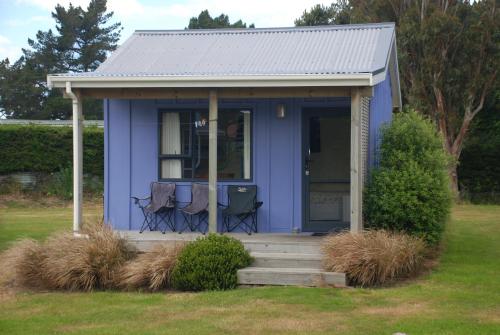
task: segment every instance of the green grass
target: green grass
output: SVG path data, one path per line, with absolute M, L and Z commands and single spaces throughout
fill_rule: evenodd
M 72 213 L 72 208 L 68 205 L 61 207 L 50 207 L 46 208 L 34 205 L 26 208 L 25 203 L 11 201 L 5 203 L 0 209 L 0 252 L 6 248 L 17 239 L 26 238 L 42 239 L 48 236 L 52 232 L 71 229 Z M 85 214 L 84 219 L 97 219 L 101 217 L 102 210 L 96 204 L 85 204 L 84 209 Z
M 84 293 L 24 293 L 0 295 L 0 334 L 9 334 L 215 334 L 224 333 L 247 334 L 392 334 L 397 331 L 411 334 L 499 334 L 500 327 L 500 206 L 483 206 L 463 205 L 455 207 L 445 235 L 445 250 L 438 267 L 433 273 L 413 282 L 391 288 L 371 289 L 281 288 L 271 287 L 240 289 L 224 292 L 186 293 L 159 293 L 155 294 L 106 292 Z M 9 241 L 22 236 L 42 238 L 52 231 L 70 227 L 71 212 L 69 208 L 54 208 L 44 209 L 7 207 L 0 210 L 0 248 L 5 248 Z

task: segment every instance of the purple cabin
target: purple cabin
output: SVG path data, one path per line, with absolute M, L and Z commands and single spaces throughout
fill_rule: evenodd
M 139 208 L 131 200 L 132 196 L 149 196 L 151 182 L 175 182 L 177 201 L 190 202 L 192 183 L 209 183 L 209 226 L 211 231 L 222 230 L 222 218 L 216 202 L 227 203 L 227 186 L 232 185 L 257 185 L 257 198 L 264 203 L 258 211 L 258 233 L 326 232 L 341 229 L 362 230 L 362 191 L 372 167 L 377 164 L 377 150 L 380 126 L 391 120 L 392 110 L 401 108 L 401 104 L 394 23 L 354 25 L 253 29 L 136 31 L 95 72 L 57 74 L 48 76 L 48 86 L 65 90 L 66 96 L 73 99 L 75 191 L 74 231 L 79 231 L 82 218 L 81 194 L 82 182 L 81 153 L 82 149 L 81 122 L 85 114 L 81 102 L 85 97 L 104 98 L 105 161 L 104 220 L 118 230 L 139 230 L 143 218 Z

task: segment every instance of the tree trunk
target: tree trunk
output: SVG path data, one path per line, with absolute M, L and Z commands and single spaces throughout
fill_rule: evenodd
M 448 173 L 450 180 L 450 188 L 452 192 L 452 196 L 457 199 L 459 196 L 458 180 L 457 169 L 458 163 L 457 165 L 457 160 L 451 164 L 448 168 Z M 453 157 L 456 159 L 458 158 Z
M 443 137 L 443 149 L 453 158 L 453 162 L 448 166 L 448 173 L 450 180 L 450 189 L 454 198 L 459 198 L 457 167 L 461 151 L 461 143 L 467 131 L 470 120 L 466 125 L 462 124 L 461 131 L 458 137 L 461 137 L 457 144 L 457 138 L 453 138 L 453 134 L 448 131 L 448 123 L 446 119 L 444 97 L 441 90 L 437 86 L 433 85 L 433 89 L 436 101 L 436 106 L 437 124 L 439 131 Z

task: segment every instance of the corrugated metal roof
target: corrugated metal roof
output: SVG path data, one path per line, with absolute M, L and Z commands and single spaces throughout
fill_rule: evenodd
M 390 23 L 377 24 L 305 27 L 256 29 L 188 30 L 166 31 L 137 31 L 121 46 L 94 72 L 72 75 L 81 76 L 129 77 L 140 76 L 234 76 L 269 75 L 304 75 L 376 73 L 384 71 L 390 54 L 394 36 L 394 24 Z

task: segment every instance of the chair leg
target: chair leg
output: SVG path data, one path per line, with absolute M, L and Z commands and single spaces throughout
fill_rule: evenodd
M 146 227 L 148 226 L 147 217 L 145 216 L 139 232 L 140 233 L 142 234 Z
M 139 234 L 140 233 L 142 233 L 146 228 L 147 227 L 151 230 L 149 231 L 153 230 L 152 223 L 153 225 L 153 219 L 152 214 L 147 212 L 142 208 L 141 208 L 144 218 L 144 220 L 141 226 Z
M 163 223 L 165 223 L 165 229 L 161 230 L 164 235 L 168 227 L 171 231 L 174 232 L 176 231 L 175 216 L 175 212 L 173 209 L 169 209 L 158 213 L 158 215 Z
M 200 213 L 199 218 L 199 224 L 198 228 L 203 235 L 207 235 L 206 234 L 208 230 L 208 212 L 202 212 L 204 213 Z M 204 229 L 203 231 L 201 226 L 203 222 L 205 225 L 205 231 Z
M 232 232 L 234 230 L 239 227 L 246 233 L 250 236 L 253 232 L 257 233 L 257 218 L 255 213 L 247 213 L 249 214 L 235 215 L 233 216 L 235 220 L 237 220 L 235 224 L 231 225 L 231 216 L 225 217 L 223 222 L 228 232 Z M 247 221 L 252 220 L 249 222 Z
M 190 228 L 191 230 L 191 224 L 192 216 L 181 211 L 181 213 L 183 217 L 184 221 L 183 223 L 183 227 L 180 228 L 178 232 L 180 234 L 184 232 L 187 228 Z
M 257 214 L 256 212 L 252 214 L 252 218 L 253 230 L 256 234 L 257 233 L 258 227 L 258 220 L 257 222 L 258 218 Z

